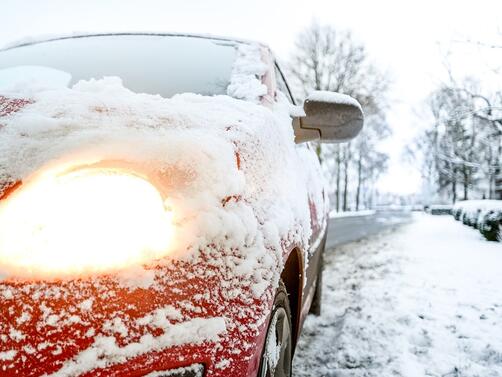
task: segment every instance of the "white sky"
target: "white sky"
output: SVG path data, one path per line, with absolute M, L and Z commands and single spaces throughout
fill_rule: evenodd
M 476 73 L 490 64 L 478 48 L 451 41 L 480 40 L 493 40 L 497 30 L 502 33 L 502 0 L 435 0 L 408 1 L 404 0 L 332 0 L 288 1 L 284 0 L 264 1 L 210 0 L 159 1 L 153 0 L 87 0 L 83 1 L 61 0 L 0 0 L 0 46 L 24 37 L 78 31 L 167 31 L 205 33 L 253 39 L 268 43 L 284 61 L 288 58 L 297 34 L 315 18 L 321 22 L 354 31 L 359 40 L 365 43 L 375 61 L 392 73 L 394 82 L 389 120 L 394 132 L 393 136 L 383 144 L 383 149 L 389 152 L 391 157 L 390 169 L 377 185 L 381 190 L 399 193 L 412 193 L 420 188 L 420 177 L 417 170 L 403 164 L 401 153 L 404 146 L 410 142 L 420 122 L 416 114 L 420 111 L 423 98 L 444 77 L 443 56 L 452 46 L 456 54 L 453 60 L 460 73 Z

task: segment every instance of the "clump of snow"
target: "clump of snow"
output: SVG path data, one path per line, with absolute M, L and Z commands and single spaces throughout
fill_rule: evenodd
M 180 320 L 183 318 L 179 310 L 171 306 L 167 306 L 162 308 L 154 310 L 156 311 L 136 320 L 136 323 L 142 326 L 150 325 L 159 328 L 163 328 L 168 327 L 171 321 Z
M 141 288 L 145 289 L 149 288 L 154 284 L 155 280 L 155 273 L 153 270 L 149 270 L 145 269 L 140 266 L 132 266 L 128 268 L 120 271 L 116 275 L 119 280 L 120 286 L 129 288 L 130 289 Z
M 143 377 L 161 377 L 180 376 L 187 375 L 190 373 L 195 377 L 203 377 L 204 367 L 200 364 L 195 364 L 190 366 L 178 368 L 170 370 L 158 372 L 153 372 Z
M 228 96 L 249 101 L 255 103 L 259 103 L 261 97 L 267 94 L 267 86 L 261 82 L 261 77 L 265 74 L 267 67 L 261 59 L 261 46 L 257 44 L 240 44 L 237 51 L 237 57 L 233 69 L 230 83 L 227 89 Z
M 6 361 L 9 360 L 13 360 L 17 353 L 18 352 L 14 350 L 10 350 L 8 351 L 0 352 L 0 360 Z
M 221 360 L 215 364 L 215 368 L 220 369 L 227 369 L 230 364 L 230 360 L 226 359 L 223 359 Z
M 80 303 L 79 306 L 80 310 L 84 311 L 90 311 L 92 308 L 93 303 L 93 299 L 92 298 L 88 298 Z
M 314 91 L 308 96 L 307 101 L 326 102 L 335 104 L 348 105 L 353 106 L 358 108 L 362 111 L 361 106 L 358 101 L 351 96 L 339 93 L 327 91 Z
M 71 75 L 66 72 L 47 67 L 37 66 L 18 66 L 4 69 L 0 69 L 0 92 L 5 93 L 3 94 L 11 93 L 15 94 L 20 92 L 27 93 L 34 93 L 41 90 L 55 88 L 66 88 L 71 80 Z
M 2 293 L 2 295 L 5 300 L 9 300 L 13 299 L 13 294 L 11 290 L 9 289 L 5 289 Z
M 396 229 L 390 234 L 342 246 L 325 254 L 325 267 L 323 279 L 323 313 L 321 317 L 308 317 L 295 355 L 294 368 L 297 376 L 328 375 L 355 376 L 498 376 L 502 375 L 502 311 L 500 287 L 502 283 L 500 268 L 502 261 L 502 246 L 485 241 L 477 231 L 464 226 L 450 217 L 416 214 L 414 223 Z
M 124 338 L 128 336 L 128 329 L 124 323 L 119 317 L 116 317 L 112 320 L 106 321 L 103 326 L 103 329 L 106 331 L 117 334 Z
M 176 324 L 170 324 L 163 327 L 164 333 L 156 337 L 151 334 L 147 334 L 141 337 L 140 342 L 133 342 L 121 347 L 113 336 L 107 337 L 102 336 L 96 337 L 92 346 L 78 354 L 73 360 L 66 362 L 60 370 L 47 376 L 49 377 L 71 377 L 91 371 L 97 368 L 104 368 L 111 365 L 124 362 L 128 359 L 145 353 L 162 349 L 172 346 L 190 343 L 197 344 L 206 341 L 215 341 L 219 340 L 219 336 L 226 331 L 225 322 L 223 318 L 208 318 L 202 319 L 198 318 L 189 321 Z
M 277 338 L 276 329 L 278 317 L 274 316 L 269 326 L 268 337 L 268 342 L 264 351 L 266 360 L 272 374 L 274 374 L 278 364 L 280 358 L 281 348 L 282 345 L 278 342 Z

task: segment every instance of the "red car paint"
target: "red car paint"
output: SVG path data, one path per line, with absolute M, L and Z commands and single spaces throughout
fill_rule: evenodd
M 24 334 L 22 339 L 10 339 L 0 344 L 0 352 L 15 350 L 25 357 L 15 357 L 15 363 L 0 361 L 0 376 L 38 376 L 55 372 L 61 368 L 63 362 L 69 360 L 92 345 L 93 337 L 84 337 L 88 330 L 102 328 L 105 322 L 115 318 L 118 312 L 128 329 L 135 329 L 134 320 L 142 317 L 160 307 L 171 305 L 178 309 L 188 318 L 226 317 L 244 325 L 253 322 L 253 318 L 269 310 L 273 296 L 268 292 L 264 301 L 254 300 L 224 299 L 225 288 L 220 284 L 227 277 L 225 273 L 202 261 L 195 265 L 179 262 L 170 267 L 153 267 L 165 277 L 160 290 L 140 289 L 131 290 L 119 286 L 105 277 L 98 282 L 82 280 L 47 283 L 25 283 L 19 282 L 3 283 L 0 287 L 2 302 L 0 309 L 0 334 L 9 334 L 9 324 L 17 322 L 26 308 L 31 308 L 29 320 L 15 327 Z M 243 331 L 239 328 L 229 329 L 218 349 L 213 342 L 196 345 L 184 345 L 146 354 L 127 360 L 126 368 L 121 364 L 87 373 L 82 376 L 141 376 L 154 371 L 201 363 L 205 365 L 208 376 L 255 376 L 259 364 L 266 323 L 254 331 L 247 328 Z M 89 298 L 93 300 L 92 309 L 87 313 L 78 312 L 81 321 L 55 327 L 48 325 L 41 307 L 46 307 L 57 313 L 65 309 L 78 307 L 79 303 Z M 129 341 L 137 341 L 147 331 L 155 336 L 161 335 L 157 328 L 140 329 Z M 186 277 L 196 268 L 216 273 L 211 277 Z M 223 359 L 231 360 L 231 367 L 223 371 L 214 366 Z M 201 311 L 198 315 L 193 313 L 198 309 L 188 310 L 178 304 L 188 301 Z M 30 346 L 34 348 L 47 342 L 52 345 L 43 349 L 39 348 L 33 353 L 26 352 Z M 7 290 L 13 291 L 15 299 L 5 299 Z M 252 314 L 244 317 L 239 316 L 244 312 Z M 196 293 L 200 299 L 194 300 Z M 39 298 L 37 292 L 43 293 Z M 236 358 L 235 349 L 239 352 Z

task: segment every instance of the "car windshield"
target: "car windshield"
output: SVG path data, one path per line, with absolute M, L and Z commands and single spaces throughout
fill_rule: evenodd
M 137 35 L 107 35 L 65 38 L 21 46 L 0 51 L 0 90 L 14 87 L 31 82 L 54 85 L 71 86 L 81 80 L 100 79 L 106 76 L 117 76 L 121 78 L 124 86 L 135 92 L 161 95 L 167 97 L 186 92 L 210 95 L 226 94 L 236 53 L 235 47 L 237 42 L 198 37 L 162 35 L 135 34 Z

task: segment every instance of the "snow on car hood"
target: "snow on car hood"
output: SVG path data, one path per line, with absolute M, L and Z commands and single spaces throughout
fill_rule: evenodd
M 298 168 L 299 156 L 295 148 L 287 103 L 277 104 L 273 109 L 224 96 L 207 97 L 187 93 L 166 99 L 156 96 L 133 93 L 122 86 L 118 77 L 77 83 L 73 88 L 41 91 L 32 96 L 33 103 L 1 120 L 3 126 L 0 131 L 0 176 L 2 180 L 20 180 L 27 182 L 41 171 L 57 171 L 107 161 L 126 161 L 165 177 L 163 183 L 169 207 L 173 208 L 175 231 L 174 241 L 165 256 L 185 258 L 194 255 L 200 248 L 210 244 L 225 248 L 246 249 L 244 253 L 249 257 L 237 270 L 244 274 L 250 273 L 267 249 L 276 251 L 272 264 L 281 264 L 281 241 L 286 239 L 306 245 L 310 235 L 310 223 L 304 178 Z M 22 275 L 23 271 L 15 271 L 15 275 Z
M 22 294 L 31 299 L 21 304 L 19 320 L 0 323 L 0 333 L 15 342 L 26 331 L 51 326 L 66 334 L 78 334 L 75 319 L 85 322 L 88 346 L 62 366 L 60 377 L 111 365 L 152 350 L 173 347 L 180 342 L 196 344 L 221 339 L 231 345 L 235 334 L 256 334 L 267 318 L 269 302 L 278 283 L 287 245 L 300 245 L 307 253 L 311 229 L 309 199 L 324 210 L 322 197 L 309 197 L 307 186 L 322 185 L 315 157 L 305 146 L 295 146 L 289 104 L 279 93 L 279 101 L 270 107 L 260 105 L 255 97 L 263 94 L 263 89 L 253 70 L 260 71 L 259 59 L 241 59 L 229 89 L 237 99 L 226 96 L 209 97 L 185 93 L 168 99 L 157 96 L 134 93 L 123 87 L 120 79 L 112 77 L 78 83 L 73 88 L 48 88 L 25 95 L 9 93 L 9 98 L 24 98 L 18 111 L 1 113 L 0 122 L 0 183 L 22 181 L 19 192 L 44 172 L 56 172 L 99 163 L 126 163 L 129 168 L 148 173 L 173 212 L 174 241 L 166 252 L 154 259 L 145 253 L 142 263 L 126 269 L 102 275 L 103 271 L 89 271 L 86 280 L 77 275 L 55 276 L 56 283 L 36 271 L 12 268 L 7 262 L 9 250 L 0 250 L 0 297 L 11 307 Z M 57 341 L 46 339 L 45 332 L 38 332 L 14 348 L 1 349 L 0 356 L 11 369 L 34 349 L 49 345 L 59 352 L 66 347 L 65 338 Z M 148 336 L 150 324 L 137 324 L 136 316 L 143 318 L 160 317 L 164 334 L 144 342 L 142 336 Z M 135 298 L 147 306 L 137 305 L 136 315 L 126 313 L 122 302 Z M 188 326 L 192 328 L 194 318 L 201 322 L 181 340 L 175 338 Z M 170 303 L 185 314 L 170 318 Z M 184 288 L 195 287 L 201 291 L 179 291 L 177 284 Z M 114 338 L 120 335 L 125 346 L 118 346 Z M 159 307 L 153 296 L 162 297 L 163 306 Z M 93 300 L 100 311 L 90 310 Z M 211 313 L 205 313 L 205 306 L 212 306 Z M 9 201 L 0 199 L 0 208 Z M 317 222 L 324 217 L 319 209 Z M 208 330 L 200 334 L 198 327 Z M 32 325 L 25 317 L 37 322 Z

